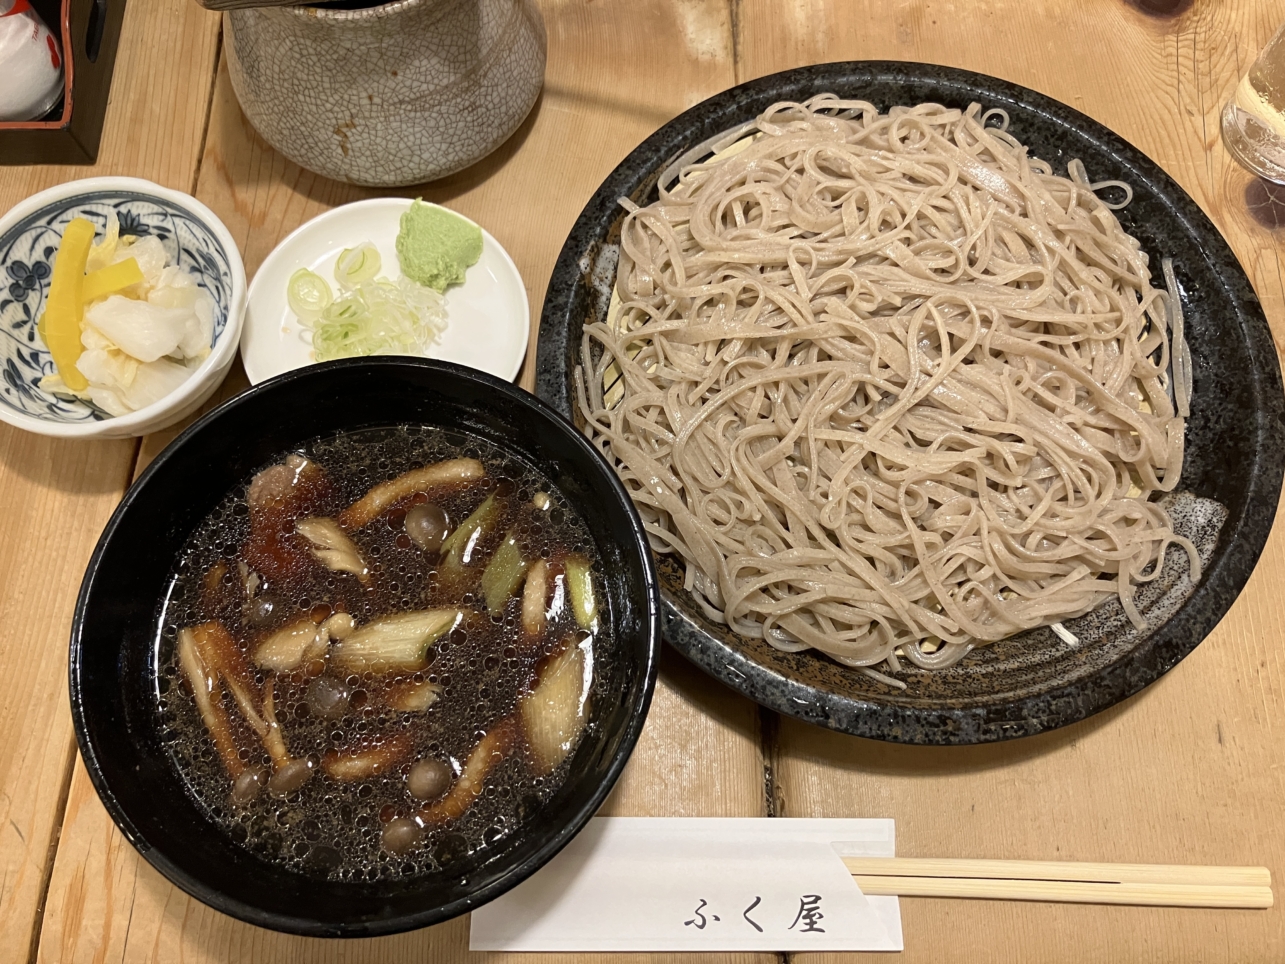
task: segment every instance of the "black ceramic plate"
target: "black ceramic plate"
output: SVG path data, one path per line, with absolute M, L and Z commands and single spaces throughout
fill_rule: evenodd
M 70 696 L 75 730 L 86 767 L 105 806 L 125 836 L 153 866 L 185 891 L 223 912 L 261 926 L 313 936 L 371 936 L 427 926 L 468 911 L 516 885 L 557 853 L 598 809 L 625 765 L 644 723 L 657 672 L 659 601 L 641 523 L 624 489 L 602 457 L 556 413 L 511 384 L 460 366 L 420 359 L 349 359 L 303 369 L 266 381 L 205 416 L 165 449 L 134 484 L 109 522 L 89 565 L 77 604 L 70 653 Z M 189 793 L 163 743 L 156 693 L 157 609 L 176 558 L 189 535 L 228 492 L 269 461 L 309 440 L 347 430 L 409 423 L 434 425 L 483 437 L 533 464 L 579 507 L 602 560 L 604 609 L 615 643 L 596 671 L 609 698 L 595 702 L 565 781 L 534 817 L 517 831 L 434 874 L 382 881 L 334 881 L 305 876 L 244 849 L 216 826 Z
M 1275 348 L 1257 297 L 1228 245 L 1188 195 L 1152 161 L 1118 136 L 1078 111 L 1031 90 L 984 75 L 919 63 L 854 62 L 817 65 L 764 77 L 714 96 L 669 122 L 634 150 L 605 181 L 577 220 L 556 264 L 543 309 L 537 371 L 538 394 L 566 415 L 573 415 L 572 372 L 579 358 L 582 324 L 605 318 L 618 256 L 621 195 L 645 204 L 656 197 L 656 178 L 672 159 L 782 100 L 800 101 L 823 91 L 870 101 L 881 109 L 930 101 L 962 109 L 974 101 L 1009 112 L 1011 133 L 1060 172 L 1078 156 L 1094 179 L 1123 179 L 1133 187 L 1134 199 L 1118 216 L 1158 265 L 1161 256 L 1175 259 L 1193 359 L 1195 394 L 1180 488 L 1222 504 L 1228 511 L 1200 584 L 1182 606 L 1150 634 L 1133 631 L 1115 602 L 1104 604 L 1076 627 L 1083 645 L 1068 649 L 1045 628 L 980 649 L 949 670 L 904 673 L 908 688 L 900 692 L 814 653 L 785 654 L 707 621 L 682 588 L 682 569 L 671 560 L 659 560 L 666 640 L 711 674 L 773 710 L 848 733 L 908 743 L 965 745 L 1024 736 L 1080 720 L 1135 693 L 1171 668 L 1197 645 L 1227 611 L 1252 572 L 1273 522 L 1285 461 L 1285 402 Z

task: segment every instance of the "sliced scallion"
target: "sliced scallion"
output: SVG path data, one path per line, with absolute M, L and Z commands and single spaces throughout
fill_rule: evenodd
M 373 243 L 366 241 L 354 248 L 344 249 L 338 259 L 335 269 L 335 279 L 342 288 L 351 289 L 364 282 L 375 278 L 381 267 L 381 260 L 378 250 Z
M 287 299 L 289 307 L 301 320 L 306 322 L 314 320 L 331 305 L 333 298 L 332 290 L 323 277 L 306 268 L 301 268 L 291 276 L 287 289 Z

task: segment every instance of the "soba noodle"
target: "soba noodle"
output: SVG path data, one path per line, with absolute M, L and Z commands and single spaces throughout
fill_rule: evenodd
M 621 309 L 609 322 L 586 325 L 577 389 L 587 431 L 612 461 L 642 514 L 654 549 L 685 560 L 688 588 L 710 618 L 790 652 L 812 647 L 884 680 L 906 661 L 923 668 L 949 667 L 975 646 L 1082 614 L 1115 595 L 1135 625 L 1144 626 L 1134 589 L 1157 575 L 1169 544 L 1185 549 L 1195 581 L 1200 558 L 1151 497 L 1173 489 L 1181 473 L 1184 431 L 1169 380 L 1171 296 L 1151 285 L 1147 256 L 1094 191 L 1120 183 L 1090 184 L 1078 162 L 1061 178 L 1008 133 L 1003 113 L 925 105 L 880 113 L 870 104 L 822 95 L 807 102 L 775 104 L 731 149 L 684 165 L 647 208 L 626 203 L 616 287 Z M 1189 381 L 1175 386 L 1185 409 Z

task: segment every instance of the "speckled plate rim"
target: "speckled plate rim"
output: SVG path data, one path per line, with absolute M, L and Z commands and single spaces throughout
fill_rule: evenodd
M 1199 239 L 1202 258 L 1219 267 L 1220 299 L 1235 307 L 1245 335 L 1255 396 L 1260 400 L 1253 432 L 1266 469 L 1251 477 L 1243 511 L 1228 518 L 1219 540 L 1228 543 L 1183 607 L 1123 658 L 1092 675 L 1092 687 L 1082 681 L 1052 687 L 1037 695 L 984 706 L 927 708 L 898 706 L 849 696 L 803 683 L 763 665 L 704 630 L 687 605 L 682 605 L 662 586 L 664 638 L 684 656 L 721 681 L 768 708 L 795 718 L 856 736 L 920 745 L 966 745 L 1014 739 L 1078 722 L 1141 691 L 1189 654 L 1224 616 L 1248 580 L 1270 533 L 1285 470 L 1285 400 L 1274 342 L 1260 303 L 1241 265 L 1216 227 L 1183 189 L 1146 155 L 1103 125 L 1063 103 L 1019 85 L 972 71 L 911 62 L 860 61 L 820 64 L 769 75 L 726 90 L 687 110 L 652 134 L 616 167 L 582 210 L 554 266 L 542 312 L 536 369 L 536 393 L 569 418 L 574 414 L 566 376 L 568 361 L 577 355 L 582 318 L 575 315 L 578 285 L 609 289 L 614 279 L 596 274 L 594 256 L 602 241 L 600 226 L 615 220 L 618 198 L 650 187 L 661 170 L 685 151 L 750 118 L 774 102 L 834 90 L 858 96 L 860 84 L 930 84 L 941 92 L 983 101 L 986 107 L 1016 107 L 1050 125 L 1072 130 L 1119 160 L 1122 171 L 1111 175 L 1128 179 L 1130 171 L 1158 188 L 1157 197 L 1188 236 Z

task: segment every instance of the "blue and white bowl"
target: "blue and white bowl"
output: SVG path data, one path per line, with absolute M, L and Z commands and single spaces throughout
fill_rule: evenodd
M 0 218 L 0 420 L 35 433 L 66 437 L 129 437 L 150 433 L 178 421 L 195 411 L 220 385 L 236 355 L 245 309 L 247 288 L 243 263 L 236 245 L 225 225 L 204 205 L 191 196 L 141 179 L 104 177 L 69 182 L 33 195 Z M 122 234 L 152 235 L 160 239 L 173 262 L 182 265 L 212 297 L 215 305 L 211 353 L 181 386 L 160 401 L 127 415 L 114 417 L 82 400 L 41 390 L 40 379 L 55 372 L 54 360 L 35 329 L 49 291 L 52 264 L 66 225 L 75 217 L 85 217 L 102 229 L 113 212 L 119 220 Z

